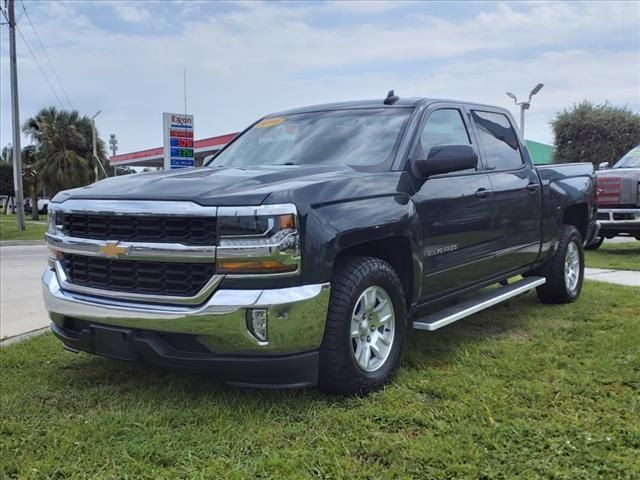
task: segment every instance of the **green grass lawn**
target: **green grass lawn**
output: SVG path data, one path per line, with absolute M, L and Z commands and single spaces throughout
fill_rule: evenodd
M 587 267 L 632 270 L 640 270 L 640 241 L 636 241 L 620 243 L 611 243 L 606 240 L 598 250 L 589 250 L 585 251 L 585 262 Z
M 46 215 L 41 215 L 41 221 L 35 221 L 25 220 L 26 229 L 23 231 L 18 230 L 16 215 L 12 214 L 4 215 L 0 214 L 0 240 L 37 240 L 44 239 L 46 228 Z
M 226 387 L 202 375 L 174 372 L 66 352 L 50 334 L 3 348 L 0 352 L 0 478 L 174 479 L 211 478 L 335 478 L 508 479 L 512 478 L 577 479 L 638 479 L 640 475 L 640 289 L 587 282 L 581 299 L 576 304 L 557 306 L 541 305 L 531 293 L 434 333 L 414 333 L 395 383 L 365 398 L 344 398 L 324 395 L 316 391 L 256 391 Z

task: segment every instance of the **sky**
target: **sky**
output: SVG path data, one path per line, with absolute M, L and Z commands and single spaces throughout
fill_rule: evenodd
M 53 105 L 91 116 L 100 109 L 96 124 L 105 142 L 113 132 L 118 136 L 119 154 L 162 145 L 162 112 L 184 113 L 183 71 L 187 71 L 187 112 L 194 115 L 196 139 L 236 132 L 266 114 L 299 106 L 345 100 L 384 98 L 391 88 L 401 97 L 451 98 L 508 107 L 518 120 L 518 110 L 505 92 L 514 92 L 521 100 L 540 81 L 546 86 L 534 98 L 526 119 L 526 138 L 550 144 L 553 140 L 550 122 L 556 113 L 586 99 L 595 103 L 611 102 L 640 112 L 640 2 L 443 2 L 357 1 L 333 2 L 75 1 L 16 0 L 16 16 L 21 35 L 17 41 L 21 123 L 43 107 Z M 0 147 L 11 142 L 8 26 L 0 28 Z M 27 44 L 47 75 L 50 86 L 29 52 Z M 31 19 L 44 50 L 28 20 Z

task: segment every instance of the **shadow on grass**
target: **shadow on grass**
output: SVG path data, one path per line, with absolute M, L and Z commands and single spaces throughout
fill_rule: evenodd
M 339 407 L 348 407 L 355 399 L 321 393 L 318 389 L 282 390 L 253 389 L 226 385 L 218 378 L 207 373 L 187 370 L 171 370 L 140 363 L 133 363 L 92 356 L 81 352 L 75 361 L 64 362 L 57 371 L 60 382 L 80 392 L 106 388 L 110 396 L 115 395 L 125 403 L 143 401 L 152 406 L 164 407 L 169 402 L 180 408 L 188 408 L 193 404 L 208 400 L 222 399 L 227 403 L 244 402 L 262 407 L 278 405 L 287 409 L 289 413 L 329 404 Z M 411 330 L 400 368 L 419 369 L 444 368 L 453 363 L 457 354 L 472 344 L 498 337 L 511 337 L 526 341 L 528 335 L 522 326 L 526 323 L 525 314 L 533 308 L 546 308 L 537 302 L 534 294 L 528 294 L 451 325 L 435 332 L 421 332 Z
M 528 292 L 515 297 L 506 302 L 499 304 L 433 332 L 421 331 L 414 331 L 407 345 L 406 352 L 412 364 L 422 365 L 426 367 L 441 365 L 451 361 L 453 353 L 463 349 L 472 344 L 485 341 L 492 338 L 512 338 L 520 340 L 530 339 L 531 335 L 524 328 L 531 313 L 543 309 L 552 307 L 539 302 L 534 292 Z

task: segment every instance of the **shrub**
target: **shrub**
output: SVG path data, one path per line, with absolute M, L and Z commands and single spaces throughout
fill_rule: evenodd
M 591 162 L 596 166 L 602 162 L 608 162 L 611 166 L 632 148 L 640 143 L 640 115 L 626 107 L 616 107 L 608 104 L 594 105 L 587 101 L 583 102 L 559 113 L 551 123 L 555 138 L 554 142 L 555 150 L 554 162 L 558 163 Z

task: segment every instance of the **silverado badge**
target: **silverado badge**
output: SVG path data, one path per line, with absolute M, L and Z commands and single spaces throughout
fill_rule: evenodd
M 107 242 L 106 245 L 99 247 L 99 251 L 107 256 L 107 257 L 112 258 L 117 257 L 121 254 L 125 254 L 128 248 L 123 247 L 119 247 L 116 242 Z

